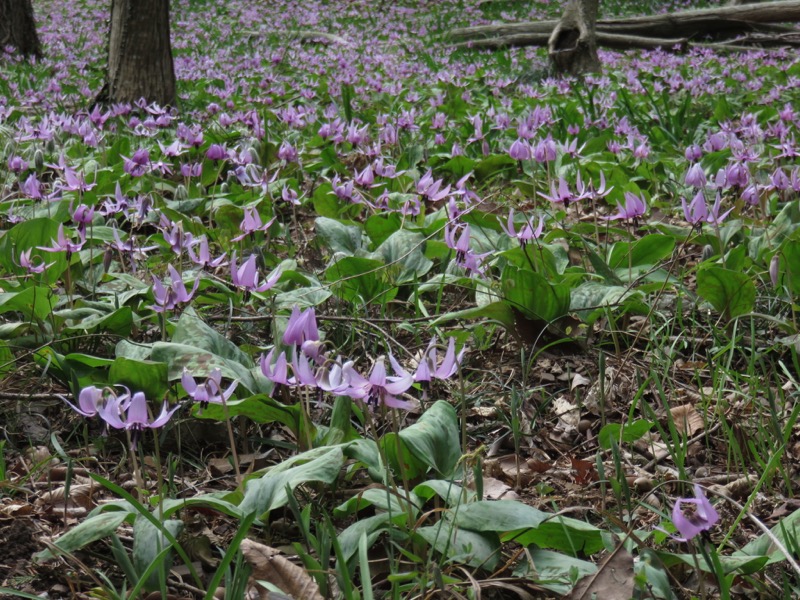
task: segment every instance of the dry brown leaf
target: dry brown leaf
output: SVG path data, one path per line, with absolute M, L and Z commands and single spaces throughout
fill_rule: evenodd
M 483 477 L 483 489 L 484 499 L 489 500 L 497 500 L 501 499 L 506 500 L 515 500 L 519 499 L 519 496 L 510 486 L 496 478 L 492 477 Z
M 589 379 L 579 373 L 575 373 L 572 379 L 570 386 L 571 391 L 580 386 L 586 386 L 591 383 Z
M 244 539 L 241 545 L 241 551 L 243 556 L 252 567 L 252 577 L 257 580 L 269 582 L 296 600 L 324 600 L 314 579 L 302 568 L 296 565 L 283 556 L 275 549 L 248 539 Z M 261 598 L 270 598 L 268 593 Z
M 90 484 L 85 484 L 81 485 L 71 485 L 69 488 L 69 502 L 88 510 L 94 508 L 95 504 L 91 498 L 97 486 Z M 63 486 L 42 494 L 37 501 L 37 504 L 44 505 L 50 505 L 66 501 L 67 487 Z
M 689 404 L 685 404 L 674 408 L 670 411 L 672 419 L 678 432 L 690 436 L 692 436 L 703 429 L 705 425 L 702 417 L 697 411 L 693 405 Z
M 558 397 L 553 402 L 552 409 L 556 416 L 569 427 L 577 429 L 580 419 L 580 412 L 577 406 L 576 406 L 563 397 Z
M 634 572 L 633 557 L 620 546 L 601 562 L 596 572 L 581 579 L 567 598 L 571 600 L 587 600 L 593 598 L 601 598 L 605 600 L 628 600 L 633 596 L 634 586 Z

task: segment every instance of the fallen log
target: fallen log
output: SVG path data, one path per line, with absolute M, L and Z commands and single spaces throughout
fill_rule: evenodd
M 621 50 L 628 49 L 650 49 L 679 47 L 684 50 L 690 41 L 686 38 L 655 38 L 640 36 L 613 34 L 597 31 L 596 36 L 597 45 L 602 47 Z M 517 34 L 485 39 L 471 40 L 454 44 L 453 48 L 497 49 L 508 47 L 539 46 L 547 46 L 550 37 L 550 33 L 533 33 L 529 34 Z
M 784 0 L 754 5 L 726 6 L 715 8 L 684 11 L 669 14 L 598 20 L 596 26 L 597 33 L 622 34 L 646 37 L 677 38 L 694 37 L 705 34 L 731 36 L 755 32 L 790 33 L 793 29 L 776 24 L 800 22 L 800 0 Z M 559 20 L 479 26 L 455 29 L 449 33 L 453 40 L 465 40 L 528 34 L 551 33 Z

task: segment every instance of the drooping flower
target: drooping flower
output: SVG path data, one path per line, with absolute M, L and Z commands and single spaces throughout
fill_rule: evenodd
M 679 541 L 687 541 L 708 530 L 716 524 L 719 519 L 719 515 L 711 503 L 705 496 L 700 485 L 694 484 L 694 498 L 680 498 L 676 500 L 672 513 L 673 523 L 680 534 Z M 693 512 L 689 513 L 683 509 L 686 504 L 694 507 Z
M 104 390 L 93 386 L 89 386 L 82 389 L 79 394 L 77 406 L 62 396 L 59 396 L 77 412 L 86 417 L 93 417 L 98 414 L 100 408 L 104 402 Z
M 201 410 L 205 408 L 209 403 L 220 404 L 226 403 L 230 398 L 238 385 L 238 381 L 233 381 L 227 389 L 222 390 L 222 375 L 219 368 L 212 370 L 204 382 L 199 385 L 186 368 L 182 373 L 181 382 L 188 395 L 196 402 L 200 404 Z
M 259 231 L 263 232 L 267 232 L 277 218 L 275 216 L 264 224 L 258 211 L 255 206 L 249 206 L 244 209 L 243 219 L 239 227 L 242 234 L 234 238 L 230 241 L 240 241 L 249 235 Z
M 629 192 L 625 192 L 625 205 L 618 203 L 618 212 L 611 216 L 604 218 L 607 220 L 624 220 L 637 223 L 639 218 L 645 214 L 647 209 L 647 205 L 642 197 Z
M 74 242 L 65 235 L 63 224 L 60 223 L 56 239 L 51 239 L 51 246 L 47 247 L 38 247 L 38 249 L 50 252 L 66 252 L 68 260 L 74 252 L 80 251 L 83 247 L 86 241 L 85 235 L 79 231 L 79 242 Z
M 508 217 L 506 226 L 501 221 L 500 225 L 504 232 L 511 238 L 517 239 L 522 247 L 524 248 L 527 243 L 534 239 L 538 239 L 542 234 L 544 226 L 544 220 L 541 216 L 537 226 L 534 226 L 533 219 L 527 219 L 522 228 L 517 232 L 514 221 L 514 211 L 511 207 Z
M 172 265 L 168 265 L 171 282 L 167 288 L 159 279 L 153 276 L 153 292 L 155 304 L 150 307 L 156 312 L 161 313 L 176 308 L 179 304 L 190 302 L 199 285 L 200 280 L 196 277 L 191 293 L 187 290 L 180 274 Z
M 695 196 L 691 202 L 687 205 L 686 198 L 681 198 L 684 216 L 687 222 L 693 226 L 703 222 L 708 218 L 708 209 L 703 191 L 701 189 Z
M 238 266 L 236 252 L 234 251 L 231 258 L 231 273 L 232 283 L 236 286 L 251 292 L 263 292 L 268 290 L 276 284 L 283 272 L 279 267 L 266 279 L 261 282 L 256 264 L 256 255 L 252 254 L 241 266 Z
M 405 371 L 390 354 L 389 359 L 396 376 L 387 376 L 383 355 L 375 361 L 368 379 L 365 378 L 355 370 L 353 364 L 349 362 L 344 365 L 342 375 L 349 380 L 350 385 L 346 394 L 356 399 L 364 400 L 367 405 L 375 406 L 382 405 L 392 408 L 410 409 L 413 404 L 397 397 L 407 391 L 413 383 L 413 375 Z
M 193 244 L 187 248 L 187 252 L 192 262 L 205 268 L 216 268 L 224 265 L 226 253 L 224 253 L 218 257 L 212 258 L 210 251 L 209 243 L 207 237 L 204 235 L 199 238 L 195 239 Z M 195 246 L 199 247 L 198 253 L 194 251 Z
M 110 427 L 117 429 L 123 429 L 131 432 L 132 443 L 134 448 L 143 429 L 149 428 L 153 429 L 161 427 L 166 424 L 180 405 L 176 404 L 171 410 L 166 402 L 162 403 L 162 408 L 158 416 L 151 419 L 148 413 L 147 401 L 144 392 L 137 392 L 132 395 L 127 390 L 124 394 L 110 396 L 104 405 L 99 407 L 97 413 Z
M 294 305 L 285 331 L 283 337 L 283 344 L 301 346 L 307 341 L 314 341 L 319 340 L 319 335 L 314 308 L 310 307 L 301 312 L 297 305 Z
M 455 338 L 450 337 L 445 355 L 441 363 L 438 362 L 436 338 L 435 335 L 431 340 L 422 358 L 414 375 L 414 381 L 419 382 L 428 382 L 434 379 L 446 380 L 456 373 L 466 350 L 466 346 L 462 347 L 457 355 L 455 351 Z

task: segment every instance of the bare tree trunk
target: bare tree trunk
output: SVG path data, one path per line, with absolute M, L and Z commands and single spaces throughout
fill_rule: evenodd
M 25 56 L 41 57 L 41 51 L 40 42 L 36 31 L 34 15 L 31 0 L 0 0 L 0 50 L 7 46 L 12 46 Z
M 548 43 L 548 52 L 552 65 L 557 73 L 575 75 L 600 71 L 601 67 L 597 52 L 597 43 L 595 31 L 598 9 L 598 0 L 568 0 L 561 18 L 550 36 Z
M 170 39 L 169 10 L 169 0 L 112 0 L 107 79 L 98 101 L 118 103 L 131 103 L 143 98 L 148 102 L 154 102 L 164 107 L 175 103 L 176 85 Z

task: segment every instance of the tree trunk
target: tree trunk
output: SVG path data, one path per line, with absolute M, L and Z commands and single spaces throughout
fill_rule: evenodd
M 548 41 L 548 52 L 551 63 L 557 73 L 573 75 L 579 75 L 587 73 L 600 71 L 601 67 L 597 51 L 597 43 L 595 31 L 598 9 L 598 0 L 568 0 L 561 19 L 552 32 Z
M 98 100 L 115 103 L 133 103 L 143 98 L 149 103 L 155 102 L 163 107 L 175 104 L 176 86 L 170 39 L 169 10 L 169 0 L 112 0 L 107 79 L 105 87 Z
M 41 57 L 41 51 L 40 42 L 36 31 L 34 15 L 31 0 L 0 0 L 0 51 L 7 46 L 11 46 L 25 56 Z

